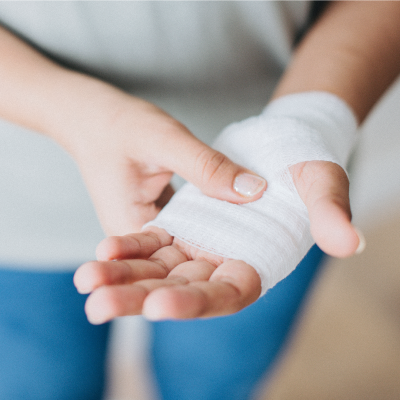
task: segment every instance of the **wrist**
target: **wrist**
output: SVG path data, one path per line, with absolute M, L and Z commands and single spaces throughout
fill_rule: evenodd
M 68 146 L 69 136 L 80 133 L 79 127 L 87 125 L 86 121 L 92 119 L 91 123 L 96 121 L 89 115 L 97 108 L 107 110 L 115 103 L 113 99 L 119 91 L 100 81 L 67 69 L 53 62 L 5 29 L 0 27 L 0 48 L 2 56 L 0 64 L 0 116 L 9 121 L 49 136 L 64 146 Z
M 84 140 L 88 140 L 88 145 L 106 124 L 106 122 L 118 107 L 122 92 L 101 81 L 73 71 L 64 70 L 53 76 L 47 96 L 39 115 L 38 130 L 53 139 L 71 153 L 79 151 L 78 146 L 85 146 Z
M 300 132 L 303 125 L 310 131 L 314 131 L 321 141 L 335 158 L 337 163 L 345 169 L 348 159 L 354 147 L 358 125 L 357 117 L 351 107 L 341 98 L 329 92 L 321 91 L 309 91 L 297 93 L 289 94 L 275 99 L 264 109 L 262 114 L 266 119 L 275 118 L 288 121 L 290 120 L 298 124 L 298 129 Z

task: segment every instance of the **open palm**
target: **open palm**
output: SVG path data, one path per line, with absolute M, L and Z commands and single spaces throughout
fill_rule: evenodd
M 93 323 L 101 323 L 118 316 L 142 314 L 149 319 L 187 318 L 206 317 L 229 314 L 238 311 L 255 301 L 261 293 L 261 281 L 254 268 L 242 261 L 223 258 L 203 251 L 172 237 L 162 229 L 152 228 L 143 233 L 107 238 L 97 248 L 98 260 L 84 264 L 78 270 L 75 276 L 75 284 L 81 293 L 92 292 L 87 301 L 86 310 L 89 320 Z M 313 237 L 322 250 L 334 256 L 343 257 L 353 254 L 360 245 L 360 239 L 355 228 L 351 224 L 351 218 L 348 194 L 348 180 L 346 174 L 338 165 L 327 162 L 314 161 L 294 165 L 291 169 L 294 182 L 301 197 L 308 209 Z

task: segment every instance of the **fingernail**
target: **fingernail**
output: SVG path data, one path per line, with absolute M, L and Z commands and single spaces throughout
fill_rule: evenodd
M 266 180 L 256 175 L 251 174 L 247 173 L 243 173 L 236 176 L 233 187 L 235 191 L 243 196 L 247 197 L 251 197 L 257 194 L 263 190 L 266 186 Z
M 357 228 L 355 228 L 357 234 L 359 238 L 359 244 L 355 253 L 355 254 L 359 254 L 363 252 L 366 246 L 366 240 L 362 232 Z

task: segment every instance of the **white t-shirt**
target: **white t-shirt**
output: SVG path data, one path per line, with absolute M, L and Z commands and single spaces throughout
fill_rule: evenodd
M 197 135 L 208 143 L 227 124 L 259 112 L 264 106 L 280 72 L 289 60 L 295 36 L 304 23 L 308 14 L 309 2 L 225 2 L 188 1 L 184 2 L 0 2 L 0 22 L 53 58 L 69 66 L 113 82 L 136 95 L 153 101 L 186 124 Z M 82 262 L 93 258 L 96 245 L 104 236 L 87 193 L 74 162 L 64 150 L 47 138 L 0 120 L 0 265 L 45 268 L 74 268 Z

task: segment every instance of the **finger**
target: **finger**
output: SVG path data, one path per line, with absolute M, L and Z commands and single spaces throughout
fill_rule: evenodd
M 141 233 L 128 234 L 124 236 L 112 236 L 105 239 L 97 246 L 96 253 L 97 259 L 100 261 L 105 261 L 117 259 L 140 258 L 148 258 L 156 251 L 161 248 L 172 244 L 173 238 L 163 229 L 153 227 Z
M 207 261 L 204 260 L 200 261 L 189 261 L 181 263 L 171 270 L 168 276 L 170 278 L 177 277 L 181 277 L 186 279 L 190 282 L 197 281 L 205 281 L 209 279 L 216 268 L 216 266 Z
M 144 276 L 152 274 L 154 278 L 164 278 L 172 268 L 172 272 L 168 275 L 168 279 L 146 279 L 139 282 L 134 285 L 119 285 L 98 290 L 89 297 L 86 307 L 86 312 L 91 323 L 101 323 L 118 316 L 139 314 L 145 298 L 151 291 L 161 287 L 165 287 L 186 284 L 191 280 L 208 280 L 216 267 L 206 261 L 190 261 L 181 263 L 183 255 L 173 248 L 162 248 L 155 257 L 161 257 L 163 265 L 162 267 L 156 263 L 143 260 L 136 260 L 129 265 L 129 261 L 119 262 L 114 262 L 118 269 L 121 268 L 122 275 L 116 271 L 112 271 L 114 282 L 120 278 L 121 283 L 127 283 L 126 279 L 137 279 L 140 275 Z M 96 263 L 104 267 L 110 267 L 112 262 L 106 263 Z M 164 254 L 168 249 L 168 257 Z M 135 264 L 133 269 L 131 264 Z M 174 266 L 179 263 L 177 267 Z
M 263 178 L 233 162 L 226 156 L 203 143 L 187 131 L 185 135 L 180 130 L 168 136 L 169 141 L 163 149 L 163 154 L 160 154 L 161 161 L 166 168 L 172 170 L 185 179 L 198 187 L 201 191 L 207 195 L 218 199 L 236 203 L 244 203 L 256 200 L 261 197 L 267 186 L 267 182 Z
M 119 261 L 108 261 L 104 262 L 92 261 L 84 264 L 78 269 L 74 275 L 74 283 L 79 293 L 84 294 L 90 293 L 100 286 L 107 285 L 113 285 L 128 284 L 142 279 L 159 278 L 167 278 L 168 272 L 163 266 L 157 263 L 145 260 L 123 260 Z
M 136 259 L 131 259 L 116 261 L 93 261 L 83 264 L 76 272 L 74 276 L 74 283 L 79 293 L 84 294 L 90 293 L 97 288 L 104 285 L 114 285 L 127 284 L 144 279 L 157 278 L 166 278 L 172 269 L 178 265 L 187 261 L 186 256 L 173 246 L 168 246 L 162 248 L 154 253 L 148 260 Z
M 151 279 L 140 281 L 140 283 L 134 283 L 129 285 L 103 286 L 95 290 L 88 298 L 85 305 L 85 310 L 88 320 L 93 324 L 101 324 L 119 316 L 134 315 L 139 315 L 142 311 L 143 302 L 150 292 L 160 287 L 185 284 L 188 282 L 180 278 L 169 279 Z
M 326 253 L 335 257 L 346 257 L 352 255 L 362 246 L 361 239 L 356 228 L 351 223 L 351 214 L 349 196 L 349 182 L 346 174 L 342 168 L 338 165 L 330 162 L 316 161 L 297 164 L 291 168 L 294 182 L 300 196 L 307 207 L 309 213 L 311 232 L 318 246 Z
M 231 260 L 226 262 L 219 266 L 211 276 L 209 281 L 196 281 L 184 286 L 165 287 L 152 291 L 146 298 L 143 305 L 143 315 L 150 320 L 197 318 L 231 314 L 240 310 L 255 301 L 259 296 L 261 292 L 261 283 L 260 278 L 256 271 L 250 266 L 242 261 Z

